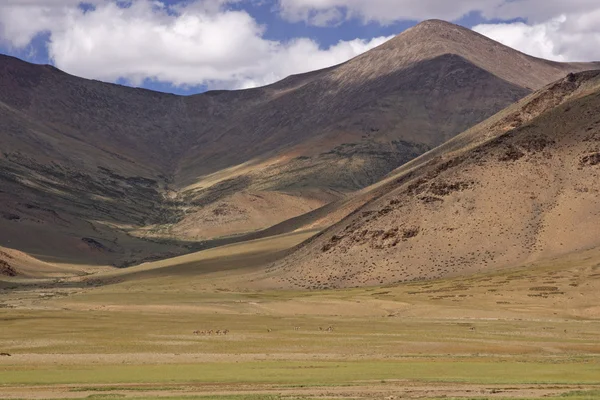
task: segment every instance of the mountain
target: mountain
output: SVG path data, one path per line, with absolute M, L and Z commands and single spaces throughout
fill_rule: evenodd
M 10 57 L 0 57 L 0 245 L 20 250 L 49 262 L 65 264 L 126 265 L 142 260 L 179 254 L 211 245 L 214 238 L 233 238 L 242 234 L 261 235 L 260 230 L 342 200 L 350 193 L 373 184 L 398 167 L 441 144 L 544 85 L 571 72 L 594 68 L 594 64 L 559 64 L 527 56 L 468 30 L 442 21 L 425 21 L 383 45 L 341 65 L 291 77 L 267 87 L 236 91 L 214 91 L 195 96 L 183 97 L 76 78 L 49 66 L 32 65 Z
M 285 259 L 270 267 L 266 284 L 279 287 L 325 288 L 388 284 L 469 274 L 516 266 L 600 247 L 600 118 L 597 112 L 600 107 L 600 71 L 588 71 L 568 76 L 536 92 L 434 150 L 396 170 L 379 185 L 364 191 L 362 205 L 337 224 L 304 244 Z

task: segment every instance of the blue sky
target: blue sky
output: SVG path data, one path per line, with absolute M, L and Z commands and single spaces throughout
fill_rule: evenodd
M 279 17 L 273 9 L 273 4 L 266 2 L 258 5 L 242 3 L 232 5 L 230 9 L 240 9 L 246 11 L 260 24 L 266 28 L 263 38 L 278 41 L 288 41 L 298 37 L 304 37 L 312 39 L 323 48 L 334 45 L 341 40 L 352 40 L 357 38 L 370 39 L 382 36 L 386 37 L 396 35 L 408 28 L 415 25 L 419 21 L 399 21 L 384 25 L 374 22 L 364 23 L 356 19 L 344 22 L 338 25 L 321 27 L 308 24 L 304 21 L 294 22 L 287 21 Z M 12 55 L 33 63 L 44 64 L 54 64 L 49 56 L 46 45 L 49 39 L 49 33 L 39 33 L 27 48 L 15 48 L 4 43 L 0 43 L 0 53 Z M 180 94 L 192 94 L 207 90 L 206 85 L 185 87 L 174 86 L 169 83 L 146 80 L 141 86 L 149 89 Z M 456 22 L 462 25 L 470 27 L 484 21 L 477 14 L 472 14 Z M 165 0 L 165 4 L 178 4 L 179 0 Z M 127 85 L 129 82 L 125 79 L 119 79 L 114 82 Z M 89 5 L 81 4 L 80 8 L 87 10 L 91 9 Z
M 85 5 L 76 0 L 3 0 L 0 4 L 0 52 L 37 63 L 50 63 L 67 72 L 83 77 L 182 94 L 196 93 L 209 89 L 245 88 L 271 83 L 293 73 L 304 72 L 342 62 L 376 46 L 424 19 L 441 18 L 471 28 L 530 54 L 560 61 L 575 60 L 585 61 L 600 58 L 600 4 L 589 0 L 573 0 L 567 5 L 557 0 L 372 0 L 90 0 Z

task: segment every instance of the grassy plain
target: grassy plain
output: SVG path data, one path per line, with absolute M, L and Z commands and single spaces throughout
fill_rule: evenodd
M 322 291 L 274 291 L 260 287 L 264 266 L 313 233 L 305 232 L 214 249 L 170 260 L 82 277 L 31 281 L 4 280 L 0 294 L 0 351 L 12 355 L 0 357 L 0 398 L 124 398 L 246 399 L 341 398 L 502 399 L 506 398 L 586 400 L 600 398 L 600 325 L 598 299 L 600 264 L 597 250 L 495 273 L 427 282 L 413 282 L 385 287 Z M 229 330 L 227 335 L 205 334 L 201 331 Z

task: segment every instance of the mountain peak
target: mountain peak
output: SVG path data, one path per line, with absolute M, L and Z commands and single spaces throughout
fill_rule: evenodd
M 460 27 L 459 25 L 454 24 L 450 22 L 439 19 L 429 19 L 421 22 L 415 25 L 413 28 L 422 29 L 440 28 L 444 28 L 446 29 Z
M 431 19 L 422 22 L 406 30 L 395 37 L 392 41 L 420 40 L 425 41 L 435 39 L 457 40 L 462 39 L 466 39 L 470 37 L 476 37 L 493 42 L 491 39 L 486 38 L 479 34 L 465 27 L 441 20 L 437 19 Z
M 533 57 L 511 48 L 467 28 L 441 20 L 434 19 L 424 21 L 408 29 L 382 45 L 360 56 L 346 64 L 344 68 L 356 68 L 356 64 L 366 64 L 358 69 L 362 71 L 369 70 L 369 77 L 384 75 L 389 71 L 409 67 L 423 61 L 435 59 L 447 55 L 456 55 L 506 81 L 511 82 L 530 90 L 536 90 L 572 71 L 586 69 L 594 69 L 594 65 L 589 63 L 587 67 L 576 63 L 558 63 Z

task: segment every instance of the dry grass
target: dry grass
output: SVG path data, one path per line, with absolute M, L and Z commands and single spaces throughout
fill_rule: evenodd
M 236 245 L 120 271 L 118 275 L 99 275 L 98 282 L 113 283 L 102 287 L 23 287 L 3 292 L 3 305 L 16 308 L 0 308 L 0 319 L 3 327 L 0 350 L 13 356 L 0 358 L 0 390 L 14 398 L 84 396 L 95 393 L 130 396 L 241 395 L 328 396 L 346 398 L 384 398 L 392 395 L 424 398 L 444 395 L 470 398 L 472 394 L 538 397 L 599 386 L 600 324 L 595 310 L 599 253 L 591 252 L 492 274 L 386 287 L 323 291 L 277 291 L 252 289 L 253 279 L 261 274 L 260 262 L 311 235 L 307 233 Z M 559 288 L 563 295 L 529 296 L 551 286 Z M 193 330 L 230 330 L 228 335 L 193 335 Z M 333 333 L 318 329 L 333 326 Z

